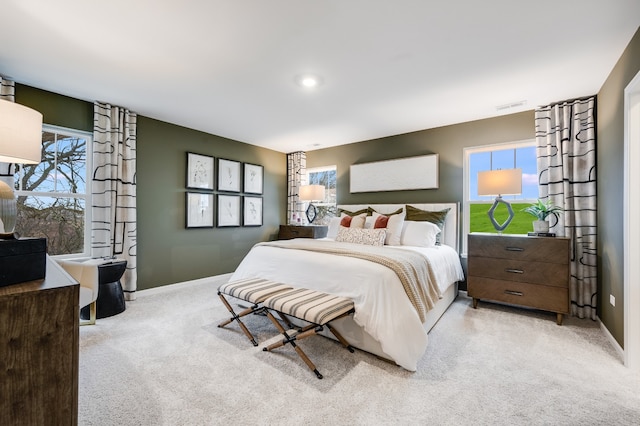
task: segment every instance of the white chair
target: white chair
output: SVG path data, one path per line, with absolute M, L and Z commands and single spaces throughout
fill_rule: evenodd
M 79 299 L 79 310 L 88 305 L 90 306 L 90 316 L 88 321 L 80 321 L 80 325 L 93 325 L 96 321 L 96 302 L 98 295 L 99 283 L 98 266 L 105 261 L 101 259 L 92 259 L 88 260 L 58 260 L 58 262 L 65 270 L 69 274 L 80 284 Z

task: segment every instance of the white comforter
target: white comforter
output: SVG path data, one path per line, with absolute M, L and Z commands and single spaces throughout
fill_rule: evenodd
M 427 346 L 427 333 L 423 327 L 417 313 L 409 300 L 397 275 L 389 268 L 366 260 L 323 253 L 257 245 L 252 248 L 233 274 L 231 280 L 257 276 L 283 282 L 290 285 L 322 291 L 354 299 L 355 308 L 354 321 L 379 342 L 385 354 L 405 369 L 414 371 Z M 457 252 L 449 246 L 438 246 L 430 248 L 395 246 L 393 247 L 417 251 L 430 259 L 438 288 L 443 292 L 453 283 L 465 279 Z M 333 244 L 357 250 L 359 244 L 341 243 L 326 240 L 327 244 Z

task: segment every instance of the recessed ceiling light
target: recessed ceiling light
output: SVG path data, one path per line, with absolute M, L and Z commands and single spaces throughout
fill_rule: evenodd
M 296 77 L 296 83 L 300 86 L 306 88 L 314 88 L 319 86 L 322 82 L 321 78 L 315 75 L 311 74 L 303 74 L 305 75 L 300 75 Z

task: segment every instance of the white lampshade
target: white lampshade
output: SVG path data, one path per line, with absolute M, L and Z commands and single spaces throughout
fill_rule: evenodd
M 304 185 L 300 187 L 299 196 L 300 200 L 305 201 L 323 201 L 325 197 L 325 187 L 322 185 Z
M 518 195 L 522 193 L 522 170 L 518 168 L 511 169 L 495 170 L 478 172 L 478 195 L 485 196 L 510 195 Z
M 4 100 L 0 100 L 0 162 L 32 164 L 41 163 L 42 135 L 42 114 L 32 109 L 16 103 Z

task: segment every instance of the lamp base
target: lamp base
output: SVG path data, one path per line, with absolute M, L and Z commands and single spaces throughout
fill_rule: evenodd
M 306 216 L 310 224 L 314 221 L 317 215 L 317 208 L 311 203 L 310 203 L 306 211 Z
M 513 210 L 510 204 L 502 199 L 499 195 L 495 200 L 492 206 L 487 213 L 494 228 L 500 233 L 506 229 L 511 222 L 514 216 Z M 506 205 L 509 215 L 507 219 L 500 225 L 495 218 L 494 214 L 496 209 L 500 205 L 498 204 L 502 204 Z

